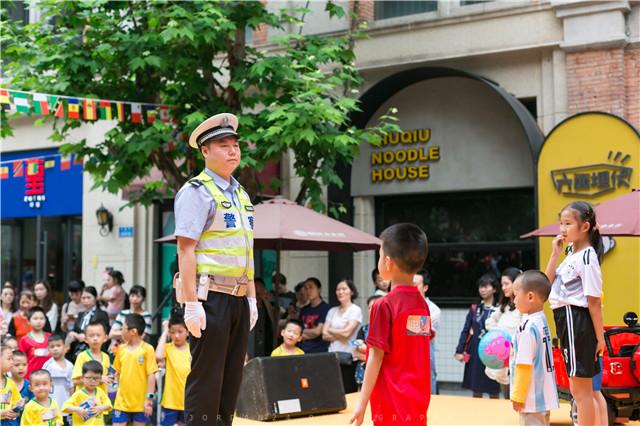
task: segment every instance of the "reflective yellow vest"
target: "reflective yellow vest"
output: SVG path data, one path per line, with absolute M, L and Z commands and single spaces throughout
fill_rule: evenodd
M 198 274 L 207 273 L 211 275 L 241 279 L 245 277 L 249 280 L 253 280 L 254 276 L 253 243 L 254 207 L 245 191 L 241 188 L 234 191 L 240 202 L 240 209 L 236 208 L 232 202 L 226 198 L 222 191 L 208 174 L 203 172 L 188 182 L 197 181 L 202 182 L 216 202 L 216 208 L 213 220 L 209 228 L 202 233 L 196 247 L 196 270 Z

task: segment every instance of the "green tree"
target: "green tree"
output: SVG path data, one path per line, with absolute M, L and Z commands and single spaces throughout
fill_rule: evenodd
M 269 160 L 276 160 L 289 150 L 293 151 L 295 172 L 303 180 L 296 201 L 310 200 L 314 209 L 325 209 L 321 194 L 324 185 L 343 185 L 335 170 L 336 163 L 351 162 L 361 142 L 378 143 L 383 132 L 397 130 L 392 116 L 384 116 L 378 127 L 361 130 L 350 122 L 350 114 L 359 110 L 357 91 L 362 81 L 354 65 L 354 40 L 362 35 L 356 27 L 342 35 L 326 36 L 301 35 L 301 31 L 280 37 L 277 50 L 269 54 L 246 43 L 246 29 L 256 30 L 262 25 L 282 30 L 285 23 L 292 23 L 299 28 L 310 11 L 304 8 L 291 11 L 269 12 L 260 1 L 209 1 L 185 2 L 160 0 L 143 2 L 94 0 L 70 1 L 47 0 L 36 3 L 43 19 L 27 25 L 9 20 L 3 15 L 1 39 L 5 62 L 4 75 L 12 89 L 88 97 L 170 105 L 174 119 L 169 124 L 158 120 L 151 126 L 118 121 L 97 145 L 91 146 L 84 140 L 70 141 L 69 131 L 83 124 L 77 120 L 55 120 L 51 139 L 64 143 L 60 150 L 84 157 L 85 170 L 92 175 L 96 187 L 114 193 L 131 183 L 135 178 L 147 176 L 154 165 L 162 172 L 163 181 L 147 183 L 129 202 L 147 205 L 155 199 L 175 193 L 193 172 L 202 167 L 200 156 L 185 143 L 188 135 L 206 117 L 222 111 L 234 112 L 239 116 L 243 147 L 243 160 L 239 174 L 241 182 L 255 194 L 255 173 Z M 328 1 L 326 9 L 332 17 L 343 17 L 346 11 Z M 8 115 L 2 110 L 2 136 L 11 134 Z M 165 149 L 174 141 L 176 149 Z

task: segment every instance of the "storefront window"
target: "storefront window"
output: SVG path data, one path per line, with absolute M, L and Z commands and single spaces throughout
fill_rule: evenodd
M 1 278 L 3 285 L 6 281 L 10 281 L 15 285 L 20 284 L 20 280 L 22 275 L 21 271 L 22 245 L 22 230 L 20 226 L 16 226 L 11 220 L 6 221 L 4 219 L 1 226 Z
M 532 189 L 484 191 L 438 194 L 421 194 L 391 197 L 377 197 L 376 202 L 376 233 L 380 232 L 386 227 L 398 222 L 409 222 L 417 224 L 428 234 L 430 252 L 426 267 L 433 278 L 429 291 L 430 296 L 442 304 L 451 306 L 467 304 L 477 296 L 476 280 L 484 273 L 491 272 L 497 275 L 509 265 L 524 269 L 536 267 L 534 242 L 529 240 L 520 241 L 519 236 L 534 228 L 534 202 Z
M 66 287 L 69 281 L 81 279 L 82 254 L 82 221 L 81 216 L 58 216 L 51 217 L 3 219 L 2 228 L 2 270 L 1 274 L 2 282 L 10 281 L 19 286 L 32 284 L 34 280 L 45 279 L 51 284 L 56 302 L 61 303 L 65 301 Z

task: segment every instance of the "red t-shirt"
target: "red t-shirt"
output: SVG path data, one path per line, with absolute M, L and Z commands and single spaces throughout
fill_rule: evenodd
M 51 333 L 45 332 L 44 335 L 44 342 L 38 342 L 33 338 L 30 332 L 19 341 L 18 349 L 26 354 L 28 363 L 25 378 L 29 379 L 31 373 L 36 370 L 41 369 L 50 356 L 48 349 L 48 339 Z
M 371 396 L 371 407 L 372 419 L 375 425 L 425 426 L 427 422 L 426 416 L 430 400 L 430 346 L 431 321 L 428 306 L 416 287 L 410 286 L 396 286 L 385 296 L 377 300 L 371 308 L 369 333 L 366 342 L 368 346 L 373 346 L 385 352 L 379 374 Z

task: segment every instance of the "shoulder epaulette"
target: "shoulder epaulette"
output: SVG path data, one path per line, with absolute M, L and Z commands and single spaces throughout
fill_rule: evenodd
M 188 180 L 188 183 L 197 188 L 198 188 L 204 184 L 202 181 L 195 178 Z

